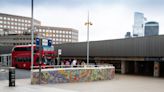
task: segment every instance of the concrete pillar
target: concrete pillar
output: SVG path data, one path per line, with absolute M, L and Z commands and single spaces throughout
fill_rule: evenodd
M 160 70 L 160 66 L 159 62 L 155 61 L 154 64 L 154 77 L 159 77 Z
M 125 61 L 121 61 L 121 74 L 125 74 L 126 72 L 126 62 Z
M 134 63 L 134 73 L 137 74 L 138 72 L 138 65 L 136 60 Z

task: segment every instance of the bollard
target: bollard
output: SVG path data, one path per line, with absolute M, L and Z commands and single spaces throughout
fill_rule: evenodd
M 15 67 L 10 67 L 9 70 L 9 87 L 15 87 Z

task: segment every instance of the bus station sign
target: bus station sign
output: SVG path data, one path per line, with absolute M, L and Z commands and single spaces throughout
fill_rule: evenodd
M 52 40 L 47 38 L 36 38 L 36 46 L 39 46 L 41 42 L 41 46 L 47 46 L 51 47 L 52 45 Z

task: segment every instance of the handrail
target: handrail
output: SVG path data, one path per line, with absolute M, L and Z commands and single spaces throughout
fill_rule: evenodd
M 70 65 L 51 65 L 41 66 L 42 69 L 47 68 L 74 68 L 72 67 L 77 68 L 79 67 L 80 68 L 93 67 L 105 67 L 114 66 L 111 64 L 103 64 L 99 65 L 74 65 L 76 66 Z M 39 69 L 39 66 L 34 66 L 34 69 Z

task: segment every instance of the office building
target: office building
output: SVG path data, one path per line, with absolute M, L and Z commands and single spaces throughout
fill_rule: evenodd
M 150 22 L 145 23 L 145 34 L 144 32 L 145 36 L 150 36 L 159 35 L 159 23 L 154 21 L 150 21 Z
M 14 15 L 12 15 L 0 13 L 0 35 L 4 35 L 10 33 L 22 34 L 22 33 L 26 32 L 26 31 L 31 29 L 31 19 L 30 17 L 26 17 Z M 41 22 L 35 19 L 34 20 L 34 25 L 39 26 L 37 25 L 41 25 Z
M 78 30 L 77 30 L 70 28 L 65 28 L 57 27 L 43 26 L 35 26 L 36 31 L 34 32 L 37 34 L 41 34 L 42 37 L 51 38 L 53 42 L 53 44 L 58 44 L 67 43 L 74 42 L 78 42 Z
M 139 37 L 144 36 L 144 20 L 145 22 L 144 14 L 139 12 L 135 12 L 134 15 L 134 19 L 133 32 L 133 37 Z
M 1 41 L 0 40 L 0 45 L 19 45 L 29 44 L 31 39 L 31 21 L 32 21 L 30 17 L 26 17 L 22 16 L 12 15 L 8 14 L 0 13 L 0 39 L 4 39 Z M 34 33 L 36 36 L 37 38 L 37 35 L 41 35 L 40 36 L 52 39 L 53 44 L 58 44 L 74 42 L 78 42 L 78 30 L 72 28 L 54 27 L 46 26 L 42 26 L 40 21 L 35 19 L 34 18 L 34 23 L 35 29 Z M 22 38 L 23 41 L 20 40 L 19 37 L 23 37 Z M 16 39 L 17 38 L 19 39 Z M 13 42 L 14 41 L 16 42 Z

